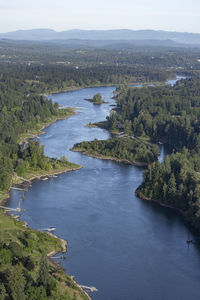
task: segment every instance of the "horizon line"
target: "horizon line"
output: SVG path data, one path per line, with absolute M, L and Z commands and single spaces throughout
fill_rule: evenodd
M 69 29 L 57 30 L 52 28 L 48 28 L 41 27 L 37 28 L 19 29 L 17 29 L 4 32 L 0 32 L 0 34 L 6 34 L 14 32 L 22 31 L 26 31 L 43 30 L 50 30 L 58 33 L 62 32 L 71 31 L 76 31 L 74 30 L 81 31 L 116 31 L 120 30 L 135 31 L 151 31 L 162 32 L 177 33 L 194 34 L 200 34 L 200 32 L 182 31 L 171 30 L 159 29 L 152 29 L 148 28 L 144 29 L 137 29 L 123 28 L 105 29 L 89 29 L 73 28 Z

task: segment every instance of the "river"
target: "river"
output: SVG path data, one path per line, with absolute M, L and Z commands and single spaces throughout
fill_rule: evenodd
M 31 228 L 39 229 L 50 226 L 56 226 L 56 234 L 68 241 L 67 259 L 61 262 L 67 273 L 73 275 L 80 284 L 96 287 L 99 291 L 92 294 L 93 300 L 197 300 L 200 296 L 200 253 L 196 245 L 187 246 L 186 242 L 188 229 L 179 213 L 170 209 L 162 207 L 156 204 L 140 200 L 135 195 L 135 191 L 143 179 L 143 169 L 128 165 L 93 158 L 68 150 L 76 143 L 84 140 L 105 139 L 109 138 L 109 133 L 102 129 L 85 127 L 86 123 L 101 121 L 105 119 L 114 103 L 112 98 L 114 87 L 96 87 L 52 95 L 52 99 L 61 105 L 77 107 L 80 113 L 66 120 L 58 121 L 45 129 L 45 134 L 40 136 L 40 141 L 45 147 L 45 154 L 51 157 L 67 156 L 68 160 L 83 165 L 82 169 L 64 174 L 46 181 L 35 181 L 25 196 L 22 206 L 26 211 L 22 213 L 21 220 L 27 221 Z M 97 107 L 84 99 L 93 97 L 98 91 L 108 103 Z M 21 194 L 17 191 L 12 191 L 8 205 L 16 207 Z M 165 156 L 162 148 L 160 160 Z

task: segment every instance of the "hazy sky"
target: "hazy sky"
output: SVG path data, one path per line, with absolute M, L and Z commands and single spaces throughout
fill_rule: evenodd
M 0 32 L 6 32 L 21 29 L 44 28 L 50 28 L 59 31 L 76 28 L 85 29 L 116 29 L 120 28 L 137 29 L 151 29 L 177 31 L 200 32 L 200 0 L 121 0 L 42 0 L 0 0 Z

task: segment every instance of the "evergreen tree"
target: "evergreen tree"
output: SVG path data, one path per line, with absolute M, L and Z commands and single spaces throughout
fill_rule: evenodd
M 47 257 L 44 255 L 42 255 L 40 262 L 39 270 L 38 274 L 38 278 L 37 280 L 38 286 L 43 286 L 47 291 L 48 287 L 49 283 L 50 283 L 49 270 L 49 266 Z
M 12 299 L 15 300 L 25 300 L 25 296 L 24 292 L 25 284 L 26 282 L 22 272 L 22 268 L 21 267 L 17 265 L 9 269 L 7 281 L 8 281 L 8 285 L 7 283 L 9 293 Z
M 5 300 L 8 295 L 6 292 L 6 291 L 5 287 L 3 283 L 0 283 L 0 300 Z

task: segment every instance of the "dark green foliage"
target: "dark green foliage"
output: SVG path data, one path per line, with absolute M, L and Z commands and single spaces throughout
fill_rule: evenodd
M 3 283 L 0 283 L 0 300 L 5 300 L 7 295 L 8 295 L 6 292 L 6 291 L 5 287 Z
M 25 292 L 24 294 L 25 284 L 26 282 L 20 266 L 16 266 L 11 268 L 7 271 L 7 288 L 11 299 L 16 300 L 25 300 Z
M 111 138 L 107 140 L 96 140 L 89 142 L 82 142 L 74 145 L 74 149 L 80 150 L 81 151 L 85 151 L 89 154 L 93 155 L 97 155 L 113 158 L 120 160 L 126 160 L 132 163 L 138 162 L 145 163 L 149 163 L 157 160 L 158 152 L 158 146 L 143 142 L 137 139 L 128 138 L 124 137 L 125 138 Z
M 27 145 L 18 146 L 19 136 L 37 128 L 50 118 L 64 116 L 64 110 L 58 110 L 58 103 L 53 104 L 50 100 L 41 95 L 50 91 L 56 91 L 65 90 L 69 88 L 118 83 L 164 81 L 172 75 L 171 71 L 166 71 L 166 67 L 192 66 L 194 70 L 190 68 L 183 71 L 187 74 L 198 73 L 199 67 L 197 60 L 199 52 L 168 50 L 164 52 L 156 49 L 152 50 L 131 49 L 119 51 L 115 50 L 92 50 L 77 51 L 66 49 L 64 45 L 54 46 L 19 42 L 2 41 L 0 51 L 0 190 L 9 190 L 11 179 L 14 170 L 19 176 L 24 176 L 27 170 L 47 170 L 58 167 L 58 160 L 45 158 L 43 149 L 38 142 L 31 142 Z M 118 106 L 123 115 L 111 114 L 107 124 L 113 129 L 118 129 L 137 136 L 149 135 L 155 140 L 164 138 L 168 141 L 176 142 L 181 147 L 185 139 L 184 145 L 191 148 L 195 145 L 196 150 L 200 144 L 199 131 L 199 104 L 198 83 L 194 86 L 189 83 L 181 82 L 178 88 L 145 89 L 138 91 L 127 91 L 125 86 L 121 87 L 118 99 Z M 63 300 L 73 300 L 68 290 L 62 291 L 66 278 L 60 275 L 59 280 L 55 279 L 59 272 L 51 269 L 46 257 L 42 256 L 38 267 L 38 257 L 43 253 L 49 253 L 47 246 L 43 245 L 42 241 L 46 241 L 51 244 L 44 234 L 31 232 L 23 227 L 21 234 L 17 229 L 12 235 L 10 231 L 12 227 L 9 220 L 0 236 L 0 264 L 1 268 L 0 279 L 0 300 L 15 299 L 44 300 L 48 299 Z M 187 154 L 184 161 L 179 156 L 172 162 L 166 162 L 166 172 L 162 173 L 161 165 L 157 163 L 159 173 L 149 169 L 163 190 L 166 204 L 169 198 L 171 204 L 176 197 L 176 207 L 181 207 L 187 214 L 188 218 L 196 216 L 193 221 L 195 227 L 200 229 L 198 204 L 199 194 L 198 176 L 194 171 L 200 170 L 199 154 L 194 152 L 190 161 Z M 96 141 L 87 144 L 87 151 L 98 152 L 106 156 L 111 154 L 118 159 L 134 161 L 136 160 L 148 163 L 154 161 L 158 155 L 156 146 L 134 139 L 110 139 L 101 145 Z M 148 197 L 151 191 L 150 184 L 154 187 L 154 182 L 149 180 L 149 185 L 144 192 Z M 69 286 L 77 292 L 78 288 L 69 278 Z M 159 196 L 159 187 L 155 185 L 155 195 Z M 67 164 L 66 158 L 62 158 L 62 163 Z M 5 225 L 5 216 L 1 216 L 1 219 Z M 39 267 L 38 281 L 36 279 L 36 273 Z M 166 175 L 165 182 L 161 179 Z M 87 297 L 82 295 L 83 300 Z M 190 166 L 188 169 L 188 159 Z
M 38 168 L 44 169 L 45 167 L 45 162 L 44 147 L 40 145 L 38 141 L 34 142 L 35 141 L 30 141 L 27 148 L 23 151 L 20 153 L 23 158 L 23 160 L 28 161 L 29 165 L 34 168 L 40 167 Z
M 33 104 L 36 101 L 35 94 L 53 91 L 65 90 L 69 88 L 78 87 L 83 87 L 97 85 L 117 84 L 139 82 L 164 81 L 171 76 L 174 76 L 171 73 L 159 68 L 150 68 L 143 65 L 139 67 L 131 66 L 130 65 L 116 66 L 116 64 L 102 65 L 94 64 L 91 66 L 85 64 L 77 69 L 76 66 L 68 66 L 64 64 L 46 64 L 42 65 L 38 63 L 30 65 L 14 64 L 12 65 L 0 63 L 1 71 L 3 75 L 3 83 L 11 85 L 14 90 L 14 96 L 17 92 L 19 95 L 21 89 L 23 88 L 23 96 L 26 100 L 30 99 Z M 22 114 L 19 103 L 15 109 L 18 115 Z M 33 109 L 36 114 L 38 110 Z M 29 107 L 25 107 L 27 112 L 28 108 Z M 4 91 L 7 90 L 3 87 Z
M 150 137 L 155 142 L 162 141 L 171 145 L 181 152 L 175 153 L 165 159 L 164 163 L 155 162 L 149 165 L 142 184 L 137 190 L 137 195 L 143 198 L 153 200 L 166 205 L 179 209 L 184 212 L 187 219 L 196 229 L 200 230 L 200 129 L 200 80 L 193 78 L 179 81 L 174 87 L 167 86 L 159 87 L 147 87 L 140 89 L 136 88 L 132 89 L 125 86 L 120 86 L 117 91 L 116 96 L 119 114 L 112 112 L 107 119 L 107 126 L 113 130 L 124 131 L 129 134 L 136 136 Z
M 8 247 L 8 249 L 12 252 L 13 260 L 13 264 L 18 262 L 19 261 L 23 258 L 23 249 L 19 244 L 15 242 L 11 242 Z
M 28 270 L 30 270 L 28 271 L 34 270 L 35 266 L 34 263 L 30 257 L 30 256 L 26 257 L 22 257 L 21 259 L 21 263 L 22 262 L 24 267 Z
M 103 103 L 105 103 L 103 99 L 102 98 L 101 94 L 99 93 L 98 93 L 94 95 L 92 99 L 85 99 L 93 103 L 94 104 L 99 105 Z
M 20 160 L 20 158 L 17 162 L 17 164 L 16 169 L 15 169 L 18 176 L 23 176 L 25 172 L 27 164 L 26 166 L 26 162 L 25 164 L 24 160 Z
M 11 182 L 12 170 L 12 162 L 10 158 L 6 156 L 2 156 L 5 155 L 0 152 L 0 190 L 7 190 L 10 186 Z
M 44 300 L 48 299 L 47 297 L 45 288 L 42 286 L 37 287 L 35 286 L 31 286 L 26 290 L 26 294 L 29 300 Z
M 48 287 L 50 282 L 49 273 L 49 266 L 47 258 L 45 255 L 42 255 L 40 262 L 39 270 L 38 274 L 38 278 L 37 280 L 38 286 L 42 286 L 47 290 Z
M 19 155 L 18 136 L 21 134 L 32 128 L 37 128 L 37 124 L 44 121 L 49 117 L 57 114 L 58 109 L 52 104 L 51 100 L 45 100 L 43 97 L 35 95 L 27 95 L 25 91 L 25 87 L 24 83 L 17 79 L 10 78 L 6 78 L 5 74 L 0 74 L 0 112 L 1 116 L 0 121 L 0 190 L 8 190 L 10 186 L 13 170 L 16 163 L 16 171 L 19 175 L 23 175 L 26 165 L 22 160 L 16 161 Z M 40 153 L 32 154 L 36 149 L 29 149 L 31 158 L 30 162 L 33 166 L 38 165 L 42 168 L 43 164 Z M 43 149 L 38 147 L 37 143 L 36 145 L 37 149 Z M 35 155 L 39 154 L 37 158 L 33 156 Z
M 150 136 L 155 141 L 162 141 L 166 143 L 171 144 L 180 149 L 185 146 L 190 149 L 199 149 L 200 145 L 200 135 L 199 131 L 200 123 L 199 117 L 200 113 L 200 80 L 196 79 L 189 79 L 185 80 L 182 80 L 173 87 L 166 86 L 162 87 L 151 87 L 139 89 L 128 89 L 123 86 L 118 90 L 117 103 L 120 111 L 120 115 L 111 115 L 108 121 L 110 128 L 115 129 L 118 121 L 120 122 L 126 131 L 127 121 L 129 121 L 128 130 L 137 136 Z
M 55 299 L 72 300 L 72 296 L 64 296 L 69 291 L 65 289 L 65 283 L 68 278 L 62 269 L 56 265 L 53 265 L 48 261 L 46 256 L 42 256 L 42 253 L 48 253 L 53 250 L 56 251 L 61 251 L 62 249 L 60 241 L 47 234 L 38 231 L 34 231 L 29 228 L 24 227 L 22 223 L 0 212 L 0 292 L 0 300 L 28 299 L 37 300 Z M 4 299 L 5 293 L 9 296 Z
M 154 200 L 166 205 L 174 207 L 183 211 L 186 216 L 188 220 L 196 229 L 200 230 L 200 177 L 199 173 L 194 171 L 194 162 L 188 151 L 184 150 L 182 153 L 178 153 L 167 156 L 162 164 L 157 162 L 149 165 L 148 170 L 145 174 L 145 179 L 142 185 L 138 188 L 137 193 L 139 196 Z
M 27 148 L 19 147 L 18 142 L 19 136 L 31 129 L 37 129 L 38 124 L 46 121 L 50 117 L 62 117 L 66 112 L 63 110 L 58 109 L 57 104 L 52 104 L 51 100 L 48 100 L 41 96 L 24 94 L 24 90 L 25 86 L 18 80 L 7 81 L 0 75 L 0 116 L 1 114 L 0 123 L 0 191 L 8 190 L 11 184 L 12 176 L 14 169 L 19 176 L 23 176 L 27 168 L 38 168 L 48 170 L 50 165 L 47 159 L 45 159 L 43 147 L 40 147 L 38 142 L 30 142 Z M 13 84 L 16 84 L 15 89 L 13 89 Z
M 184 71 L 190 74 L 200 69 L 198 60 L 199 56 L 199 49 L 195 48 L 163 47 L 146 45 L 146 46 L 127 42 L 105 43 L 105 41 L 94 42 L 88 41 L 84 41 L 80 44 L 72 41 L 32 42 L 34 41 L 29 42 L 5 40 L 1 43 L 0 53 L 2 62 L 6 63 L 10 62 L 19 63 L 24 67 L 24 65 L 37 68 L 38 70 L 42 69 L 42 63 L 49 66 L 49 70 L 54 64 L 57 68 L 74 69 L 74 75 L 81 69 L 86 66 L 91 67 L 95 66 L 109 69 L 110 67 L 114 66 L 116 71 L 112 74 L 116 74 L 118 69 L 121 67 L 127 66 L 127 71 L 123 77 L 129 75 L 128 71 L 131 72 L 131 67 L 135 69 L 135 74 L 145 77 L 149 77 L 161 79 L 165 76 L 167 70 L 173 70 L 177 71 L 180 67 L 180 71 Z M 80 65 L 79 69 L 74 68 Z M 143 73 L 139 70 L 144 69 Z M 160 72 L 156 71 L 159 67 Z M 73 79 L 75 76 L 71 75 Z
M 13 259 L 13 255 L 11 251 L 4 246 L 4 247 L 0 249 L 0 264 L 11 264 Z
M 136 136 L 148 136 L 153 140 L 157 142 L 162 141 L 170 144 L 181 151 L 166 158 L 163 164 L 156 162 L 149 166 L 142 185 L 138 188 L 137 193 L 140 197 L 150 199 L 176 208 L 182 210 L 189 221 L 196 229 L 200 230 L 200 179 L 199 175 L 200 167 L 200 129 L 200 79 L 188 79 L 179 81 L 174 87 L 155 87 L 139 89 L 128 89 L 123 86 L 118 89 L 117 101 L 120 114 L 111 113 L 107 123 L 111 129 L 117 128 L 117 124 L 120 124 L 121 130 L 128 131 Z

